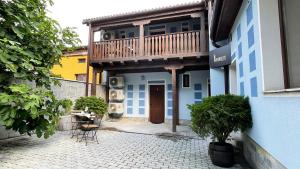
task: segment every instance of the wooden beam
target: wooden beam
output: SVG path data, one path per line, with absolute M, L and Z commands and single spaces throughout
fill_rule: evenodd
M 106 82 L 105 88 L 105 92 L 106 96 L 105 94 L 106 98 L 105 96 L 106 102 L 107 103 L 109 103 L 109 77 L 111 76 L 111 72 L 109 71 L 107 71 Z
M 147 60 L 151 59 L 154 60 L 158 60 L 163 59 L 161 60 L 175 59 L 181 57 L 185 58 L 198 57 L 208 57 L 209 53 L 206 51 L 203 52 L 189 53 L 176 54 L 172 54 L 157 56 L 146 56 L 148 55 L 140 56 L 138 55 L 134 57 L 120 58 L 93 58 L 92 61 L 94 63 L 101 63 L 112 62 L 129 61 L 143 60 Z
M 93 55 L 92 50 L 92 46 L 94 39 L 94 31 L 93 33 L 92 28 L 90 24 L 89 27 L 89 35 L 88 50 L 87 62 L 86 73 L 86 81 L 85 92 L 85 96 L 88 96 L 89 90 L 89 73 L 90 59 L 92 56 Z
M 200 31 L 200 51 L 202 52 L 206 52 L 207 50 L 206 43 L 207 45 L 207 40 L 208 40 L 206 36 L 205 23 L 205 16 L 204 12 L 201 12 L 200 15 L 201 16 L 200 19 L 201 30 Z
M 140 56 L 144 56 L 144 24 L 143 23 L 139 25 L 139 54 Z
M 99 68 L 93 67 L 93 74 L 92 78 L 91 91 L 91 96 L 96 96 L 96 85 L 98 70 L 97 69 Z
M 147 62 L 140 62 L 140 64 L 136 64 L 118 65 L 119 66 L 115 65 L 114 67 L 107 65 L 103 67 L 106 70 L 127 70 L 134 69 L 132 70 L 145 69 L 162 68 L 168 68 L 169 64 L 173 64 L 173 66 L 175 65 L 183 67 L 187 66 L 188 67 L 192 67 L 199 66 L 200 69 L 202 65 L 203 66 L 209 65 L 207 60 L 203 60 L 199 62 L 194 61 L 196 60 L 192 60 L 187 62 L 183 61 L 184 62 L 175 61 L 171 62 L 169 61 L 168 63 L 162 62 L 153 62 L 155 63 Z
M 178 78 L 177 69 L 173 68 L 171 69 L 172 75 L 172 98 L 173 106 L 172 111 L 173 109 L 172 117 L 173 115 L 172 120 L 172 131 L 175 132 L 176 132 L 176 127 L 178 123 L 179 119 L 178 104 Z

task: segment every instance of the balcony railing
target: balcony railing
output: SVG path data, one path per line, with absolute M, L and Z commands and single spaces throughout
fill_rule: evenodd
M 206 51 L 201 51 L 200 44 L 200 31 L 194 31 L 192 32 L 184 32 L 168 34 L 161 35 L 147 36 L 144 37 L 143 48 L 144 49 L 140 50 L 140 38 L 121 39 L 105 41 L 97 42 L 93 42 L 93 53 L 91 59 L 94 60 L 104 61 L 117 60 L 136 60 L 148 58 L 166 58 L 174 56 L 178 56 L 182 57 L 187 56 L 193 56 L 198 54 L 201 52 L 208 52 Z

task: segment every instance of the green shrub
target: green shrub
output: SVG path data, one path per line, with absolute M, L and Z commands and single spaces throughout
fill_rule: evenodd
M 237 131 L 239 130 L 244 131 L 247 129 L 252 127 L 252 123 L 251 110 L 248 98 L 246 97 L 231 95 L 221 95 L 205 98 L 202 103 L 192 105 L 188 105 L 188 107 L 191 111 L 192 123 L 192 128 L 196 133 L 202 137 L 212 136 L 212 139 L 222 143 L 226 143 L 225 142 L 229 135 L 233 131 Z
M 58 101 L 60 102 L 60 103 L 64 108 L 65 109 L 64 112 L 66 114 L 70 113 L 73 103 L 72 100 L 68 99 L 63 99 Z
M 107 111 L 107 104 L 104 99 L 95 97 L 96 96 L 92 96 L 88 97 L 80 97 L 80 98 L 76 100 L 75 105 L 75 109 L 80 110 L 85 110 L 87 106 L 88 109 L 88 113 L 93 112 L 98 115 L 104 115 Z

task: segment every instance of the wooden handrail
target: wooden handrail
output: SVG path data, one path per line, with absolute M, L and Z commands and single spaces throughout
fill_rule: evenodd
M 140 39 L 136 37 L 134 38 L 118 39 L 96 42 L 93 43 L 93 55 L 91 59 L 103 60 L 116 59 L 120 58 L 125 59 L 135 58 L 148 56 L 163 57 L 167 55 L 184 55 L 193 54 L 201 52 L 200 45 L 200 31 L 191 31 L 187 32 L 180 32 L 160 35 L 150 36 L 144 36 L 144 49 L 140 50 Z M 142 56 L 140 53 L 142 50 Z

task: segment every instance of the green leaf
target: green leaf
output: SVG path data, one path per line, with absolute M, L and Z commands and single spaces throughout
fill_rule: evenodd
M 18 30 L 20 29 L 16 27 L 12 27 L 12 29 L 20 39 L 24 39 L 22 38 L 24 37 L 22 31 Z

